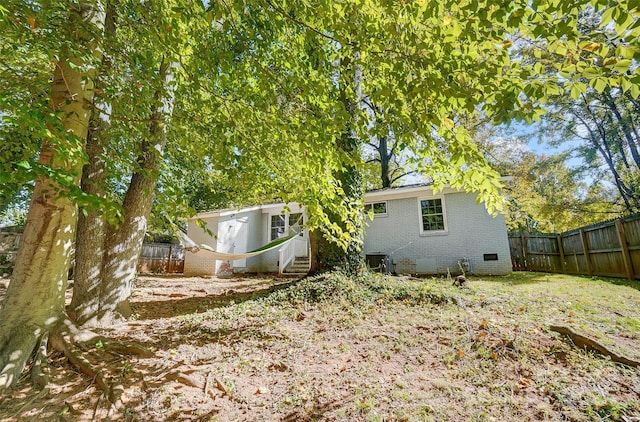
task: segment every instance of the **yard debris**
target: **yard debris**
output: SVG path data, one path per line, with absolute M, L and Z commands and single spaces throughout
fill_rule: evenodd
M 573 342 L 578 347 L 597 352 L 602 355 L 610 357 L 612 361 L 634 367 L 640 366 L 640 362 L 626 357 L 611 351 L 596 341 L 584 335 L 578 333 L 570 327 L 562 326 L 557 326 L 551 325 L 549 330 L 568 336 Z
M 214 379 L 216 386 L 216 388 L 225 394 L 231 396 L 228 391 L 227 389 L 221 381 L 216 377 Z
M 264 386 L 259 386 L 255 393 L 257 395 L 263 394 L 262 395 L 268 394 L 270 393 L 270 389 L 268 387 Z
M 468 279 L 463 275 L 458 275 L 460 276 L 456 276 L 452 284 L 453 285 L 461 288 L 465 288 L 469 289 L 470 285 Z
M 452 296 L 453 301 L 455 302 L 457 306 L 461 308 L 465 308 L 467 306 L 465 300 L 458 296 Z
M 500 303 L 506 302 L 506 300 L 501 298 L 498 298 L 490 297 L 488 298 L 480 298 L 482 299 L 478 303 L 480 307 L 485 307 Z
M 188 386 L 200 389 L 204 388 L 203 387 L 202 383 L 195 377 L 190 376 L 182 372 L 173 372 L 166 375 L 165 378 L 171 381 L 175 381 Z

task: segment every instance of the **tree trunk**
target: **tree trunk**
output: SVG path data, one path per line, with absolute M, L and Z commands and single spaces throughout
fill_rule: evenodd
M 345 249 L 321 236 L 315 234 L 316 244 L 312 248 L 314 264 L 314 268 L 318 271 L 340 269 L 349 274 L 355 274 L 363 268 L 362 250 L 364 223 L 364 215 L 362 211 L 364 194 L 364 185 L 362 175 L 354 163 L 361 159 L 361 142 L 356 132 L 361 80 L 361 68 L 351 60 L 342 59 L 340 75 L 340 99 L 350 117 L 344 132 L 337 143 L 337 148 L 345 152 L 350 161 L 344 165 L 344 169 L 336 175 L 341 184 L 344 194 L 343 199 L 348 207 L 356 212 L 348 217 L 348 221 L 342 221 L 338 216 L 330 215 L 330 219 L 341 227 L 344 232 L 348 232 L 351 237 Z M 348 92 L 348 86 L 354 90 L 351 96 Z
M 80 325 L 89 320 L 98 307 L 98 302 L 105 242 L 106 238 L 107 226 L 103 213 L 93 207 L 87 207 L 79 213 L 76 238 L 76 255 L 74 273 L 73 295 L 70 310 L 70 317 Z M 107 117 L 102 115 L 98 109 L 94 109 L 91 117 L 87 139 L 86 148 L 88 162 L 83 168 L 81 186 L 82 192 L 100 197 L 105 198 L 106 180 L 104 156 L 109 147 L 107 131 L 110 124 Z M 115 2 L 108 2 L 105 21 L 105 37 L 115 36 Z M 106 55 L 102 61 L 96 84 L 96 88 L 102 88 L 101 77 L 111 69 L 111 61 Z M 94 101 L 101 102 L 99 93 Z M 107 109 L 106 104 L 101 104 L 103 109 Z
M 5 300 L 0 311 L 0 391 L 10 387 L 18 378 L 35 348 L 41 343 L 45 344 L 49 333 L 64 317 L 64 303 L 67 279 L 75 238 L 77 210 L 75 205 L 52 179 L 43 176 L 36 184 L 30 206 L 22 242 Z M 84 103 L 91 102 L 94 91 L 92 83 L 93 73 L 81 73 L 82 59 L 64 50 L 56 64 L 52 82 L 51 107 L 62 119 L 63 132 L 57 139 L 45 139 L 41 149 L 40 162 L 72 177 L 78 184 L 82 168 L 82 162 L 76 150 L 84 148 L 90 114 Z M 80 33 L 88 24 L 101 27 L 105 16 L 100 10 L 78 6 L 70 12 L 69 27 Z M 89 40 L 74 36 L 73 42 L 81 46 Z
M 393 157 L 388 150 L 388 140 L 387 136 L 382 136 L 379 141 L 379 147 L 378 151 L 380 156 L 381 170 L 381 176 L 382 188 L 390 188 L 392 182 L 391 180 L 390 163 Z
M 640 153 L 637 146 L 638 138 L 638 134 L 635 128 L 628 122 L 626 118 L 622 116 L 613 98 L 608 93 L 605 97 L 605 102 L 613 113 L 621 128 L 626 140 L 631 154 L 637 168 L 640 168 Z
M 102 259 L 104 255 L 104 247 L 107 226 L 103 216 L 98 210 L 89 208 L 79 214 L 76 239 L 76 250 L 74 274 L 73 296 L 70 309 L 70 315 L 76 323 L 81 324 L 91 317 L 92 309 L 96 309 L 100 284 L 100 275 L 102 271 Z M 89 163 L 84 166 L 81 184 L 82 192 L 104 197 L 104 185 L 105 181 L 104 162 L 102 156 L 102 131 L 98 116 L 93 117 L 90 127 L 90 134 L 87 140 L 87 152 Z
M 625 169 L 631 170 L 624 150 L 624 146 L 620 140 L 613 140 L 614 144 L 612 147 L 608 134 L 608 130 L 601 117 L 596 113 L 587 104 L 586 109 L 596 126 L 595 132 L 583 119 L 582 121 L 589 132 L 589 138 L 593 146 L 600 154 L 607 164 L 612 175 L 619 193 L 627 211 L 634 212 L 640 208 L 640 199 L 634 189 L 629 187 L 624 181 L 622 176 L 618 170 L 618 165 L 621 164 Z M 610 116 L 607 116 L 609 126 L 615 125 Z M 614 156 L 617 151 L 618 159 Z M 580 118 L 580 116 L 576 114 L 576 117 Z
M 93 268 L 99 268 L 98 274 L 79 281 L 85 288 L 78 292 L 78 300 L 74 290 L 74 310 L 77 323 L 87 327 L 107 326 L 125 320 L 131 315 L 131 308 L 128 300 L 131 295 L 138 261 L 147 227 L 147 220 L 150 215 L 155 195 L 155 190 L 159 177 L 159 169 L 162 159 L 161 155 L 166 141 L 164 118 L 166 112 L 164 104 L 172 104 L 171 92 L 168 83 L 172 77 L 170 65 L 164 60 L 160 66 L 159 75 L 163 80 L 165 87 L 164 92 L 157 91 L 155 95 L 155 105 L 152 113 L 148 139 L 142 142 L 140 155 L 137 160 L 138 168 L 133 175 L 123 202 L 124 217 L 119 225 L 108 227 L 102 244 L 100 257 L 90 256 L 99 260 L 93 264 Z M 81 243 L 90 244 L 91 240 L 83 239 Z M 84 236 L 91 236 L 88 231 Z

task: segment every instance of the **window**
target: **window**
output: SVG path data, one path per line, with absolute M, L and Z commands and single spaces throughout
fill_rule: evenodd
M 302 228 L 304 221 L 303 213 L 290 213 L 286 214 L 271 215 L 270 223 L 271 221 L 270 230 L 270 240 L 272 241 L 282 237 L 288 236 L 291 233 L 290 230 L 300 233 L 300 236 L 303 236 L 303 232 Z
M 303 222 L 303 217 L 302 213 L 290 213 L 288 218 L 289 224 L 289 228 L 294 231 L 299 233 L 300 236 L 304 235 L 301 229 Z
M 271 234 L 270 238 L 272 241 L 284 236 L 286 228 L 285 227 L 286 220 L 285 219 L 285 215 L 272 215 L 271 218 Z
M 366 213 L 373 211 L 374 216 L 380 216 L 387 215 L 387 202 L 385 201 L 383 202 L 377 202 L 373 203 L 365 204 L 364 209 Z
M 423 233 L 435 232 L 439 231 L 441 232 L 446 231 L 445 214 L 445 210 L 442 198 L 434 198 L 432 199 L 424 199 L 420 200 L 421 216 L 421 228 Z

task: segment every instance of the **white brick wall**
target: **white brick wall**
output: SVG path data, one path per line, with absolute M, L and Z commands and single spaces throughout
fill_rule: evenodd
M 446 210 L 447 234 L 420 235 L 420 209 L 418 197 L 392 200 L 387 201 L 387 216 L 377 217 L 371 221 L 365 231 L 364 254 L 380 252 L 391 255 L 391 259 L 397 273 L 416 273 L 416 263 L 428 264 L 433 263 L 438 273 L 446 273 L 448 268 L 454 273 L 459 272 L 457 261 L 467 257 L 471 264 L 471 274 L 507 274 L 511 272 L 511 264 L 506 225 L 503 216 L 491 217 L 482 204 L 477 204 L 473 194 L 461 193 L 444 194 L 444 201 Z M 498 261 L 484 261 L 483 254 L 498 254 Z
M 453 273 L 459 273 L 458 260 L 469 258 L 472 274 L 507 274 L 511 272 L 511 261 L 505 221 L 503 216 L 491 217 L 482 204 L 477 204 L 473 194 L 461 193 L 448 193 L 442 196 L 446 210 L 447 234 L 420 235 L 421 218 L 418 199 L 426 196 L 387 200 L 387 216 L 377 217 L 368 223 L 365 233 L 364 254 L 379 253 L 390 254 L 395 271 L 399 273 L 416 273 L 417 268 L 434 268 L 436 273 L 446 274 L 448 268 Z M 219 239 L 212 239 L 191 220 L 188 227 L 189 236 L 198 243 L 204 243 L 224 252 L 246 252 L 268 243 L 270 214 L 254 208 L 253 210 L 223 217 L 212 217 L 205 219 L 208 227 Z M 200 255 L 187 252 L 185 256 L 185 275 L 215 275 L 224 262 L 207 259 L 206 254 Z M 234 262 L 235 271 L 263 272 L 277 271 L 278 250 L 274 250 L 242 262 Z M 498 261 L 485 261 L 483 254 L 498 254 Z M 234 240 L 232 233 L 236 232 L 246 238 Z M 233 246 L 235 241 L 236 246 L 242 245 L 243 251 Z M 244 226 L 242 230 L 238 229 L 238 224 Z
M 196 254 L 186 251 L 185 252 L 184 276 L 209 275 L 214 275 L 216 272 L 216 260 L 207 258 L 206 254 Z M 213 248 L 217 247 L 217 243 L 214 238 L 210 237 L 203 229 L 196 225 L 195 220 L 189 220 L 187 231 L 189 237 L 198 244 L 207 244 Z M 218 217 L 213 217 L 205 219 L 207 228 L 213 232 L 217 237 L 218 225 Z

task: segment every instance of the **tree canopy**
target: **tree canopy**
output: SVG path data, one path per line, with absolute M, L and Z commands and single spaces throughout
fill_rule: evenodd
M 309 217 L 308 224 L 355 256 L 362 229 L 361 147 L 371 133 L 372 117 L 360 103 L 363 99 L 377 106 L 387 131 L 393 132 L 400 149 L 409 152 L 411 166 L 432 179 L 436 190 L 445 185 L 476 192 L 491 212 L 501 207 L 499 174 L 489 165 L 463 123 L 479 113 L 494 122 L 537 119 L 543 111 L 539 103 L 560 92 L 560 84 L 577 98 L 590 86 L 600 93 L 612 86 L 635 101 L 640 93 L 634 65 L 640 32 L 636 6 L 627 1 L 594 0 L 569 4 L 561 0 L 459 1 L 301 1 L 274 3 L 268 0 L 194 2 L 183 0 L 131 1 L 31 2 L 10 0 L 0 8 L 0 113 L 3 142 L 2 204 L 24 189 L 35 189 L 25 232 L 26 249 L 20 253 L 8 297 L 0 311 L 0 389 L 13 383 L 34 348 L 51 333 L 59 346 L 68 334 L 64 302 L 66 275 L 78 222 L 76 266 L 86 264 L 74 286 L 73 308 L 78 325 L 94 320 L 106 312 L 124 310 L 132 287 L 134 266 L 153 202 L 175 215 L 188 215 L 197 206 L 183 195 L 184 175 L 201 180 L 223 179 L 236 205 L 274 200 L 302 203 Z M 514 43 L 529 43 L 550 53 L 552 73 L 545 66 L 513 54 Z M 26 306 L 27 289 L 43 299 L 36 312 L 18 320 L 12 316 Z M 579 25 L 579 15 L 588 10 L 600 15 L 598 28 L 586 32 Z M 611 26 L 615 50 L 592 34 Z M 27 328 L 25 336 L 13 336 L 19 326 Z M 42 275 L 33 270 L 44 262 Z

